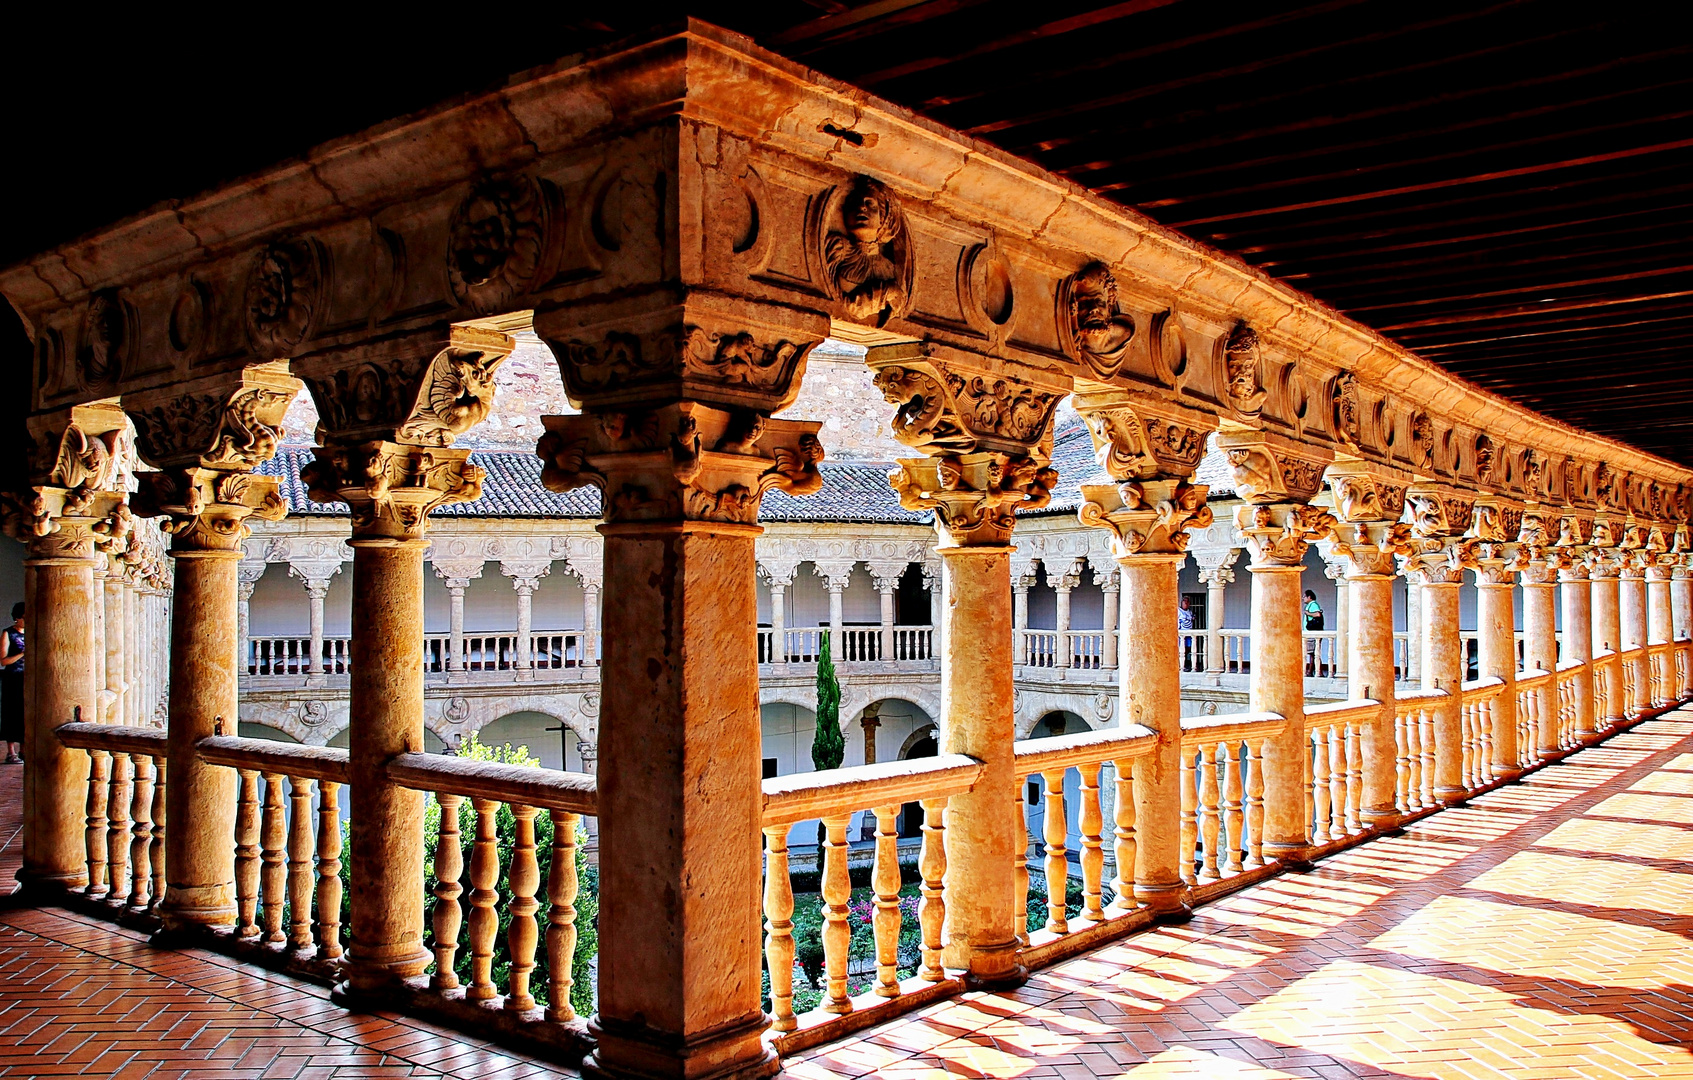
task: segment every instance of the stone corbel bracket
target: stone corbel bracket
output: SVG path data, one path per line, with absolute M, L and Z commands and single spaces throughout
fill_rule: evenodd
M 773 489 L 797 496 L 816 493 L 823 483 L 818 467 L 824 456 L 816 422 L 769 419 L 757 412 L 685 402 L 642 411 L 542 417 L 547 430 L 536 449 L 543 462 L 542 484 L 557 492 L 590 485 L 602 491 L 604 520 L 610 524 L 698 522 L 755 527 L 763 494 Z
M 876 373 L 875 383 L 889 403 L 899 406 L 891 424 L 897 440 L 925 453 L 958 454 L 989 452 L 1030 457 L 1048 442 L 1055 407 L 1070 388 L 1069 380 L 1058 374 L 924 342 L 904 342 L 870 348 L 865 360 Z
M 1212 524 L 1213 514 L 1206 502 L 1209 487 L 1169 479 L 1126 482 L 1120 485 L 1081 485 L 1083 500 L 1077 514 L 1082 524 L 1108 530 L 1112 539 L 1112 551 L 1115 558 L 1144 555 L 1179 556 L 1186 552 L 1191 529 L 1202 529 Z
M 1324 471 L 1332 456 L 1322 449 L 1267 431 L 1226 429 L 1218 433 L 1217 441 L 1231 469 L 1237 492 L 1243 500 L 1253 504 L 1308 503 L 1319 493 L 1323 482 Z
M 1216 427 L 1214 418 L 1201 411 L 1176 405 L 1156 396 L 1089 383 L 1079 383 L 1072 402 L 1087 423 L 1099 467 L 1118 482 L 1162 479 L 1185 480 L 1191 477 L 1205 453 L 1208 434 Z

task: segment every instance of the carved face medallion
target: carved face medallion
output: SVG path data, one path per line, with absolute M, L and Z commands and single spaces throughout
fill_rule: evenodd
M 1241 324 L 1232 331 L 1224 344 L 1224 361 L 1227 393 L 1231 403 L 1238 413 L 1253 417 L 1261 411 L 1267 395 L 1262 385 L 1259 338 L 1251 327 Z
M 1134 322 L 1119 311 L 1117 282 L 1107 266 L 1098 261 L 1087 264 L 1060 287 L 1060 324 L 1065 330 L 1071 354 L 1084 362 L 1101 378 L 1110 378 L 1120 370 L 1127 356 L 1127 348 L 1135 332 Z
M 523 178 L 484 181 L 474 189 L 456 211 L 450 227 L 448 259 L 449 280 L 456 296 L 479 310 L 493 310 L 508 303 L 526 289 L 538 269 L 543 252 L 545 225 L 542 199 L 532 184 Z
M 283 354 L 304 340 L 310 327 L 317 302 L 320 280 L 317 251 L 308 239 L 296 238 L 274 242 L 260 254 L 249 275 L 246 288 L 247 328 L 250 341 L 259 354 L 270 356 Z
M 829 232 L 824 242 L 825 282 L 834 298 L 843 302 L 851 319 L 880 327 L 903 312 L 911 292 L 912 263 L 902 212 L 894 196 L 883 184 L 865 177 L 857 177 L 846 191 L 839 208 L 840 229 Z
M 79 374 L 84 388 L 95 389 L 107 385 L 118 375 L 124 362 L 129 339 L 126 312 L 122 302 L 114 293 L 108 291 L 95 294 L 86 313 L 83 326 L 82 344 L 77 357 Z

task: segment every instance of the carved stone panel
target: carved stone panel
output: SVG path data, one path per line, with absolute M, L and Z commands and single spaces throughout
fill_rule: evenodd
M 850 319 L 878 328 L 906 313 L 913 291 L 913 259 L 908 227 L 898 198 L 883 183 L 860 175 L 835 192 L 826 204 L 821 245 L 824 284 L 831 298 L 841 303 Z

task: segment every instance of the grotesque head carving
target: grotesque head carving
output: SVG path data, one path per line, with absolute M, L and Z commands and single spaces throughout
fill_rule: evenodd
M 449 231 L 448 273 L 455 294 L 478 309 L 492 310 L 508 302 L 525 290 L 540 264 L 544 240 L 543 199 L 525 178 L 485 181 L 474 188 L 455 213 Z
M 1262 382 L 1259 351 L 1260 345 L 1258 336 L 1254 330 L 1243 323 L 1236 326 L 1225 342 L 1224 351 L 1226 387 L 1229 398 L 1237 412 L 1247 415 L 1255 415 L 1261 411 L 1266 395 Z
M 1066 331 L 1073 355 L 1087 363 L 1100 378 L 1110 378 L 1120 370 L 1127 355 L 1127 347 L 1135 332 L 1134 322 L 1119 311 L 1117 280 L 1104 263 L 1096 261 L 1088 264 L 1064 282 L 1060 290 L 1060 326 Z
M 256 351 L 265 356 L 283 355 L 304 340 L 309 330 L 316 307 L 320 280 L 317 251 L 309 239 L 296 238 L 273 242 L 258 257 L 249 276 L 246 289 L 247 327 L 249 338 Z
M 1480 480 L 1486 481 L 1493 472 L 1495 453 L 1495 447 L 1491 438 L 1483 434 L 1477 436 L 1475 444 L 1475 475 Z

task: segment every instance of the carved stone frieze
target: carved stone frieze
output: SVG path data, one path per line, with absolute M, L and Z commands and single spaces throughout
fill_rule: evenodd
M 1413 468 L 1424 470 L 1432 469 L 1434 465 L 1435 435 L 1433 419 L 1428 413 L 1419 410 L 1413 413 L 1410 419 L 1410 434 L 1412 450 L 1410 456 L 1410 462 Z
M 1496 447 L 1494 441 L 1488 436 L 1484 434 L 1477 436 L 1474 447 L 1474 470 L 1477 480 L 1486 483 L 1492 481 L 1494 474 Z
M 1218 445 L 1223 451 L 1232 473 L 1238 495 L 1250 503 L 1304 503 L 1315 497 L 1321 487 L 1328 458 L 1320 450 L 1268 432 L 1229 430 L 1219 433 Z
M 816 492 L 823 483 L 817 467 L 825 451 L 816 436 L 818 423 L 769 419 L 748 410 L 727 410 L 686 402 L 643 412 L 542 418 L 547 430 L 536 448 L 543 461 L 543 484 L 556 492 L 589 485 L 603 492 L 603 516 L 608 523 L 696 521 L 755 526 L 763 493 L 773 489 L 797 496 Z
M 161 469 L 194 467 L 248 471 L 274 456 L 284 415 L 301 387 L 300 381 L 289 375 L 285 362 L 252 366 L 231 375 L 218 377 L 172 397 L 144 395 L 126 405 L 135 424 L 137 449 L 144 460 Z
M 1034 455 L 1049 435 L 1052 415 L 1066 388 L 1053 381 L 1023 381 L 1017 373 L 995 370 L 985 358 L 967 358 L 951 352 L 933 355 L 923 343 L 906 343 L 871 349 L 866 361 L 876 370 L 875 383 L 889 402 L 899 406 L 893 421 L 893 433 L 899 441 L 920 450 L 935 453 L 966 453 L 995 450 L 1016 457 Z
M 382 440 L 315 448 L 313 461 L 300 471 L 312 499 L 319 502 L 343 502 L 349 504 L 354 539 L 422 539 L 426 528 L 426 516 L 437 507 L 450 503 L 473 501 L 480 496 L 484 470 L 469 461 L 469 450 L 428 448 Z
M 1236 527 L 1244 536 L 1255 567 L 1297 567 L 1302 565 L 1310 544 L 1331 536 L 1337 523 L 1333 514 L 1318 506 L 1282 503 L 1241 506 L 1236 509 Z
M 318 410 L 320 441 L 355 443 L 387 440 L 431 447 L 445 447 L 486 417 L 492 406 L 495 370 L 516 345 L 511 335 L 479 327 L 454 327 L 444 343 L 437 335 L 396 346 L 390 351 L 314 359 L 309 370 L 302 372 Z
M 898 198 L 879 181 L 858 175 L 829 200 L 821 246 L 824 284 L 832 299 L 840 302 L 851 320 L 878 327 L 904 314 L 912 296 L 914 263 L 910 236 Z
M 1087 367 L 1093 375 L 1102 380 L 1112 379 L 1121 371 L 1128 357 L 1130 344 L 1137 330 L 1133 319 L 1119 309 L 1117 279 L 1103 262 L 1089 263 L 1060 283 L 1057 293 L 1058 323 L 1066 352 Z
M 77 373 L 81 387 L 87 391 L 98 392 L 108 389 L 130 365 L 130 354 L 135 335 L 133 312 L 117 291 L 108 289 L 97 292 L 91 297 L 83 318 L 77 354 Z
M 910 510 L 933 510 L 941 547 L 1002 546 L 1010 543 L 1016 512 L 1046 506 L 1058 477 L 1045 456 L 1017 456 L 993 452 L 899 460 L 900 468 L 888 475 L 903 507 Z
M 1354 449 L 1358 448 L 1363 438 L 1363 409 L 1358 381 L 1350 371 L 1342 371 L 1335 377 L 1332 387 L 1334 433 L 1344 445 Z
M 1193 485 L 1177 479 L 1151 479 L 1112 485 L 1081 485 L 1083 501 L 1077 514 L 1082 524 L 1110 531 L 1113 555 L 1118 558 L 1145 555 L 1180 555 L 1187 550 L 1191 529 L 1201 529 L 1211 525 L 1214 516 L 1206 501 L 1209 488 L 1204 485 Z

